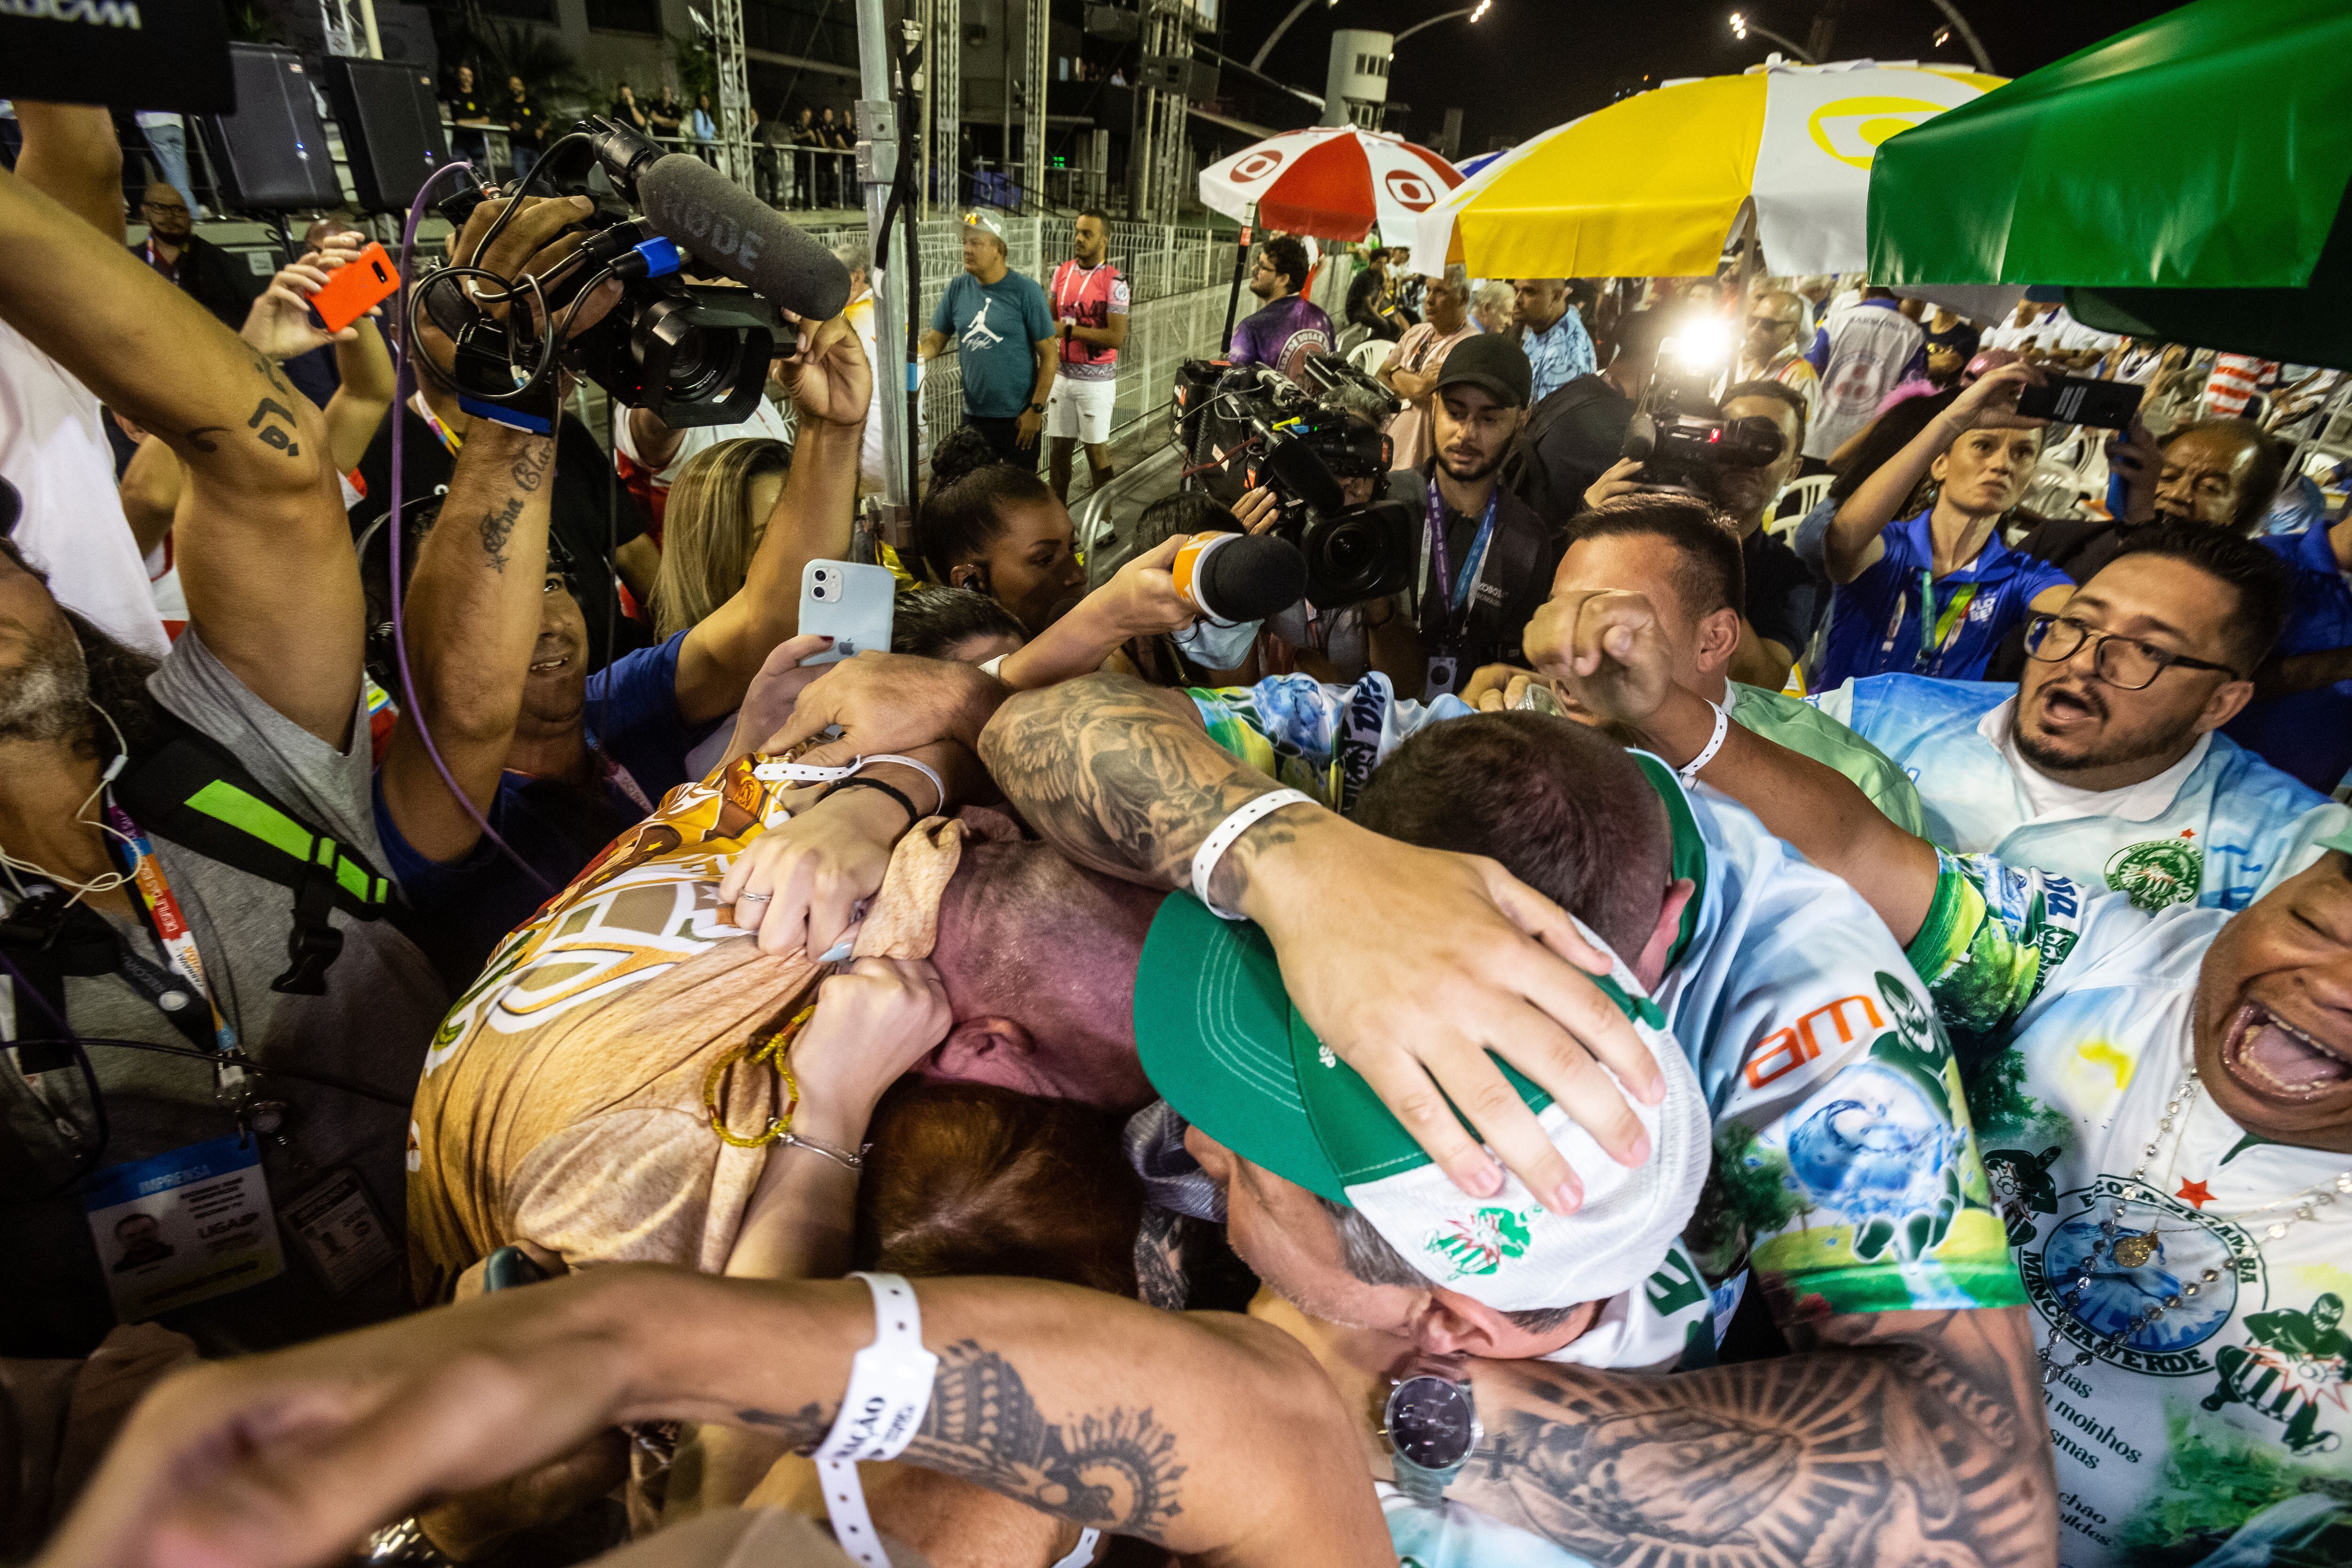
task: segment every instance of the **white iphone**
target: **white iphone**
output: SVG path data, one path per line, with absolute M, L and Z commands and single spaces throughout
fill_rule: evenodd
M 866 651 L 887 651 L 890 648 L 897 579 L 885 566 L 819 559 L 805 565 L 797 626 L 801 634 L 825 634 L 835 638 L 831 647 L 803 661 L 803 665 L 833 662 Z

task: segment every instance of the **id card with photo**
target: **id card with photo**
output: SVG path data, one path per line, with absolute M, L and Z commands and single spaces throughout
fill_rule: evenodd
M 302 1246 L 303 1252 L 331 1294 L 340 1298 L 395 1259 L 397 1250 L 356 1171 L 341 1166 L 288 1204 L 283 1218 L 286 1227 Z
M 126 1323 L 260 1284 L 283 1271 L 284 1258 L 256 1142 L 233 1135 L 99 1171 L 90 1177 L 86 1195 L 87 1213 L 118 1319 Z

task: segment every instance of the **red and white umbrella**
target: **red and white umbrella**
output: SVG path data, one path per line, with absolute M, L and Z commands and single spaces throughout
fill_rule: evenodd
M 1245 224 L 1255 220 L 1267 229 L 1337 241 L 1361 240 L 1375 227 L 1391 242 L 1411 242 L 1416 219 L 1464 179 L 1447 160 L 1425 148 L 1395 137 L 1348 126 L 1288 132 L 1267 139 L 1201 171 L 1198 188 L 1204 205 Z

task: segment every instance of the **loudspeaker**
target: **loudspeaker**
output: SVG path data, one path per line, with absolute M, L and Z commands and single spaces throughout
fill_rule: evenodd
M 411 65 L 332 56 L 322 62 L 326 89 L 342 136 L 360 211 L 404 213 L 429 175 L 448 160 L 449 154 L 430 72 Z
M 337 206 L 343 198 L 313 97 L 312 79 L 293 50 L 233 42 L 228 47 L 238 109 L 232 114 L 203 117 L 224 204 L 236 208 L 268 210 Z

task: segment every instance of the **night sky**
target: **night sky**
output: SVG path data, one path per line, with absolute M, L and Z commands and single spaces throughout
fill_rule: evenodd
M 1496 0 L 1491 13 L 1474 27 L 1464 21 L 1444 22 L 1406 41 L 1394 63 L 1391 99 L 1412 105 L 1409 131 L 1417 140 L 1434 136 L 1449 104 L 1465 110 L 1461 155 L 1485 150 L 1496 137 L 1512 142 L 1602 106 L 1646 72 L 1657 79 L 1737 73 L 1775 47 L 1753 36 L 1744 44 L 1735 39 L 1727 19 L 1734 9 L 1803 45 L 1819 5 L 1809 0 Z M 2017 77 L 2172 7 L 2159 0 L 1956 0 L 1982 39 L 1998 74 Z M 1920 59 L 1967 65 L 1970 56 L 1957 37 L 1939 49 L 1931 43 L 1945 19 L 1930 0 L 1843 0 L 1829 58 Z M 1336 7 L 1316 6 L 1288 31 L 1266 64 L 1267 74 L 1320 94 L 1332 30 L 1342 26 L 1400 30 L 1468 0 L 1340 0 Z M 1225 0 L 1225 49 L 1246 61 L 1293 0 Z

